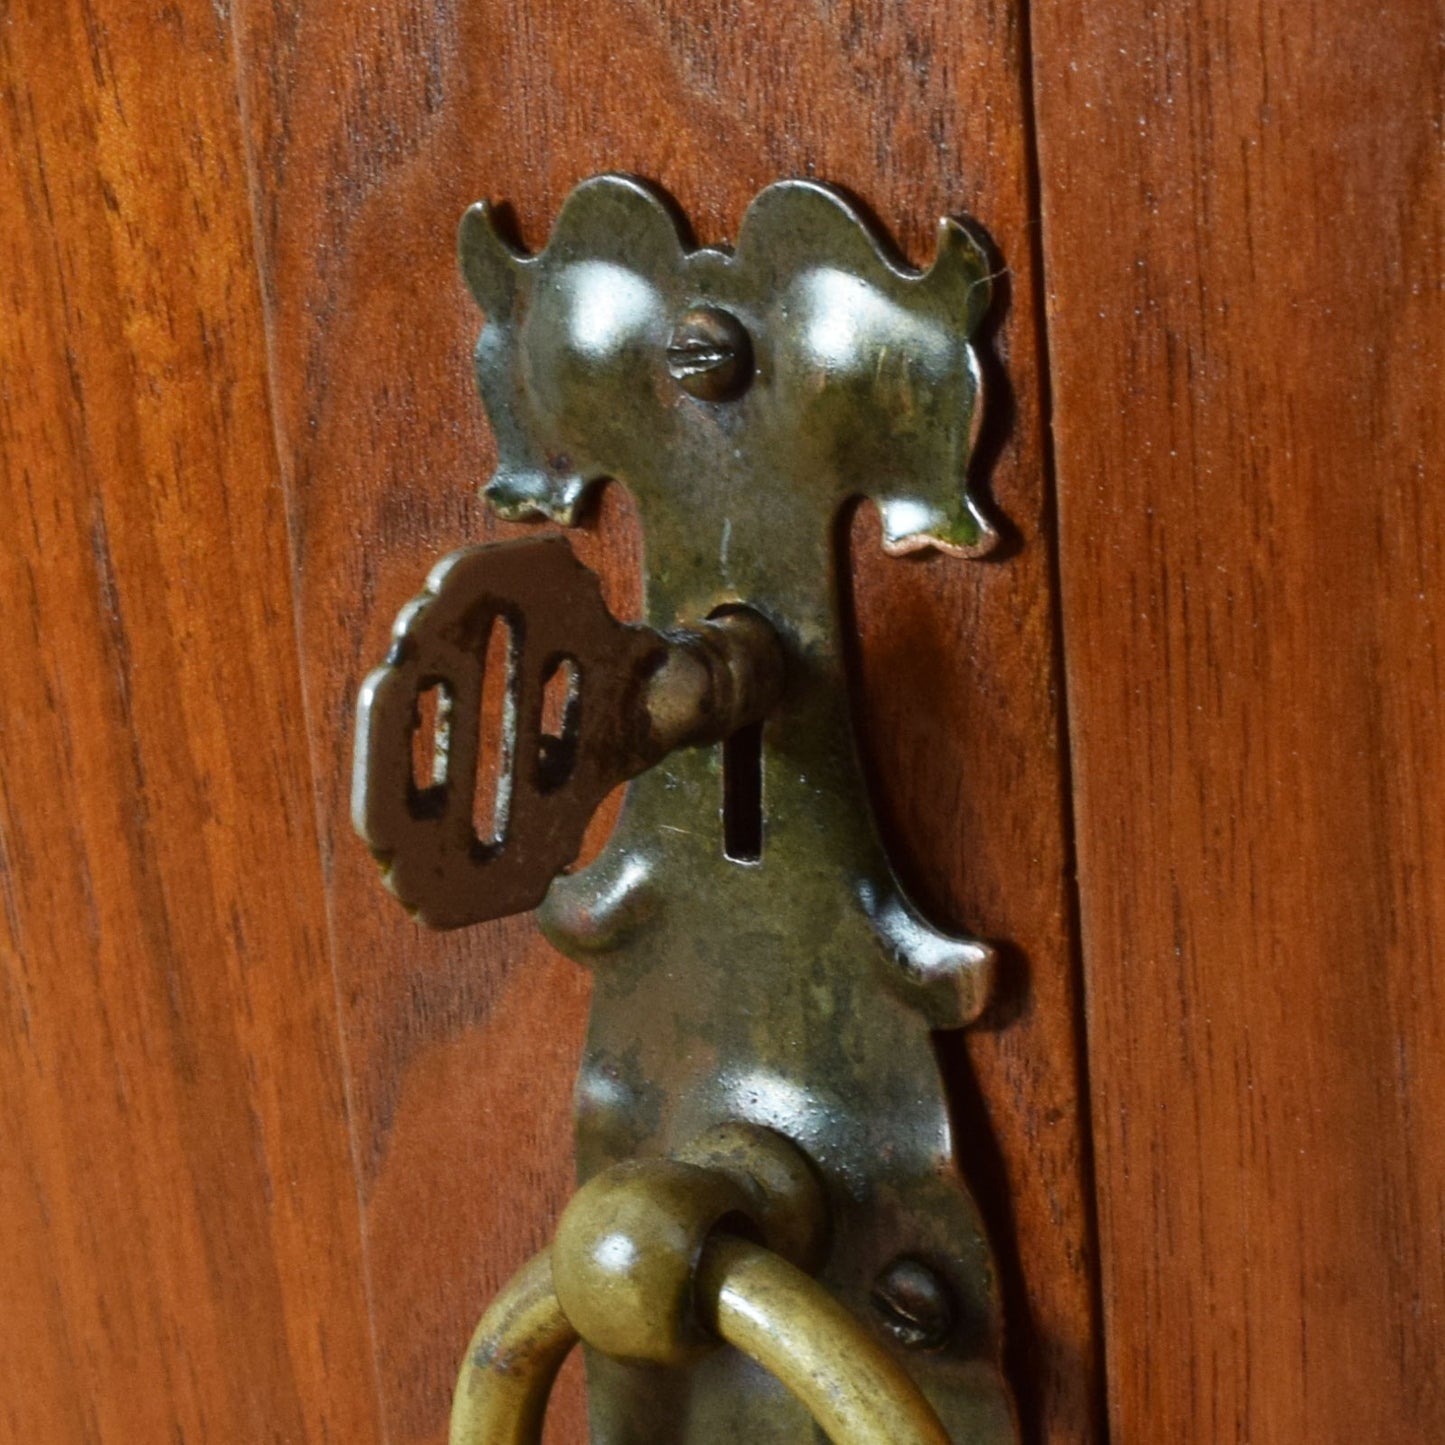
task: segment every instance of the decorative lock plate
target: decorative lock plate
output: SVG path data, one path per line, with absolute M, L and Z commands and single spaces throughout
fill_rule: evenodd
M 485 316 L 475 368 L 500 455 L 484 494 L 501 516 L 572 525 L 602 479 L 626 485 L 640 510 L 645 550 L 645 624 L 627 627 L 608 616 L 595 583 L 556 536 L 465 550 L 444 561 L 398 623 L 392 655 L 361 693 L 354 815 L 395 892 L 428 923 L 451 927 L 533 907 L 549 940 L 596 971 L 592 1021 L 576 1092 L 578 1172 L 584 1183 L 635 1161 L 682 1157 L 721 1126 L 761 1126 L 799 1149 L 820 1180 L 827 1247 L 798 1262 L 903 1367 L 954 1442 L 1013 1441 L 1017 1428 L 999 1366 L 1000 1322 L 993 1270 L 978 1213 L 961 1179 L 929 1030 L 968 1025 L 987 1002 L 994 960 L 988 945 L 933 928 L 901 890 L 873 828 L 850 721 L 839 610 L 839 510 L 861 495 L 878 505 L 888 551 L 980 555 L 993 537 L 966 484 L 979 410 L 979 370 L 969 341 L 989 302 L 986 257 L 962 224 L 941 222 L 936 260 L 921 274 L 900 261 L 840 192 L 806 180 L 774 184 L 752 202 L 733 251 L 694 248 L 671 203 L 644 182 L 604 175 L 572 192 L 542 253 L 523 254 L 486 203 L 467 212 L 459 237 L 462 271 Z M 814 1438 L 809 1408 L 742 1352 L 726 1347 L 650 1364 L 589 1347 L 592 1440 L 610 1445 L 779 1445 Z M 498 827 L 485 839 L 472 826 L 480 693 L 488 636 L 500 617 L 512 636 Z M 571 872 L 587 819 L 609 787 L 633 777 L 618 826 L 595 863 Z M 412 776 L 419 696 L 440 689 L 433 778 Z M 542 688 L 561 667 L 571 679 L 568 705 L 553 732 L 542 725 Z

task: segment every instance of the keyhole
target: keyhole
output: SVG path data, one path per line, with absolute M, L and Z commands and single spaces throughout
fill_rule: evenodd
M 747 863 L 759 862 L 761 856 L 763 824 L 762 815 L 762 747 L 763 725 L 759 722 L 741 728 L 724 740 L 722 759 L 724 852 L 730 860 Z

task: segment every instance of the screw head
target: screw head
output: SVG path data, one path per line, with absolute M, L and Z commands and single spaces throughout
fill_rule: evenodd
M 916 1259 L 902 1257 L 892 1262 L 877 1277 L 870 1293 L 870 1300 L 883 1326 L 898 1342 L 911 1349 L 928 1350 L 938 1348 L 945 1343 L 953 1328 L 955 1311 L 949 1288 L 936 1272 Z
M 717 401 L 732 399 L 745 390 L 753 375 L 752 350 L 749 335 L 740 321 L 728 312 L 713 306 L 699 306 L 689 310 L 676 322 L 666 349 L 669 373 L 684 390 L 700 400 Z

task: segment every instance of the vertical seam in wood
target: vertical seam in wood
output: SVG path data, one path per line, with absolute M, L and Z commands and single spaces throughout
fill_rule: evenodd
M 228 9 L 229 53 L 246 169 L 247 199 L 251 222 L 255 282 L 260 296 L 267 405 L 286 515 L 294 659 L 297 669 L 318 852 L 326 832 L 326 820 L 317 766 L 317 750 L 310 682 L 302 642 L 299 545 L 296 533 L 294 480 L 278 388 L 273 301 L 266 279 L 266 252 L 260 213 L 260 182 L 249 107 L 240 67 L 240 36 L 234 11 Z M 384 1445 L 388 1442 L 375 1317 L 372 1263 L 353 1099 L 353 1073 L 343 1020 L 342 994 L 337 963 L 337 932 L 330 883 L 318 856 L 333 1004 L 347 1136 L 356 1197 L 362 1291 L 366 1306 L 377 1439 Z
M 1087 987 L 1077 849 L 1069 703 L 1067 619 L 1062 587 L 1061 511 L 1053 431 L 1053 392 L 1045 259 L 1041 147 L 1038 127 L 1030 0 L 1018 0 L 1021 106 L 1024 145 L 1031 270 L 1035 279 L 1030 298 L 1037 353 L 1044 524 L 1041 530 L 1047 545 L 1053 623 L 1053 672 L 1057 682 L 1057 740 L 1060 775 L 1061 830 L 1069 931 L 1069 952 L 1078 1007 L 1074 1018 L 1079 1104 L 1080 1172 L 1086 1204 L 1088 1239 L 1094 1255 L 1089 1272 L 1091 1328 L 1096 1345 L 1092 1362 L 1095 1437 L 1104 1445 L 1110 1439 L 1097 1176 L 1095 1168 L 1088 1026 Z

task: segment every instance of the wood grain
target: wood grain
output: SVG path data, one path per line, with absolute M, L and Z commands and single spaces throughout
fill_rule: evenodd
M 0 552 L 0 897 L 0 1437 L 13 1442 L 375 1440 L 379 1427 L 359 1226 L 299 685 L 285 527 L 266 386 L 265 348 L 228 33 L 208 3 L 108 3 L 103 16 L 82 0 L 31 0 L 0 7 L 0 195 L 0 485 L 9 534 Z
M 315 0 L 303 9 L 237 0 L 234 8 L 297 566 L 312 744 L 350 1060 L 387 1427 L 393 1441 L 439 1441 L 456 1357 L 484 1300 L 548 1233 L 570 1186 L 569 1094 L 588 999 L 585 975 L 544 947 L 525 918 L 446 938 L 420 934 L 386 898 L 345 820 L 351 708 L 359 679 L 384 652 L 390 620 L 441 551 L 499 533 L 475 501 L 493 455 L 468 371 L 477 318 L 454 272 L 452 229 L 465 205 L 482 195 L 512 201 L 527 240 L 540 245 L 566 191 L 593 171 L 630 169 L 667 185 L 710 242 L 727 236 L 757 188 L 783 175 L 814 173 L 849 186 L 891 223 L 918 262 L 930 259 L 934 221 L 944 210 L 970 211 L 989 228 L 1010 271 L 993 350 L 1019 402 L 995 401 L 992 490 L 1015 535 L 1012 555 L 997 564 L 882 561 L 865 520 L 857 552 L 862 701 L 886 824 L 914 889 L 941 917 L 1011 943 L 1013 993 L 991 1027 L 948 1047 L 965 1138 L 1009 1284 L 1011 1356 L 1031 1440 L 1093 1439 L 1095 1410 L 1091 1246 L 1078 1104 L 1077 1003 L 1063 818 L 1030 231 L 1026 96 L 1019 11 L 995 0 L 959 4 L 598 0 L 554 4 Z M 616 596 L 635 596 L 636 541 L 607 509 L 582 540 Z M 578 1437 L 574 1397 L 562 1425 Z
M 1035 40 L 1065 614 L 1113 1434 L 1117 1440 L 1434 1442 L 1445 1438 L 1445 1131 L 1445 730 L 1441 727 L 1442 585 L 1442 220 L 1440 7 L 1428 4 L 1369 7 L 1194 0 L 1175 6 L 1038 7 Z

